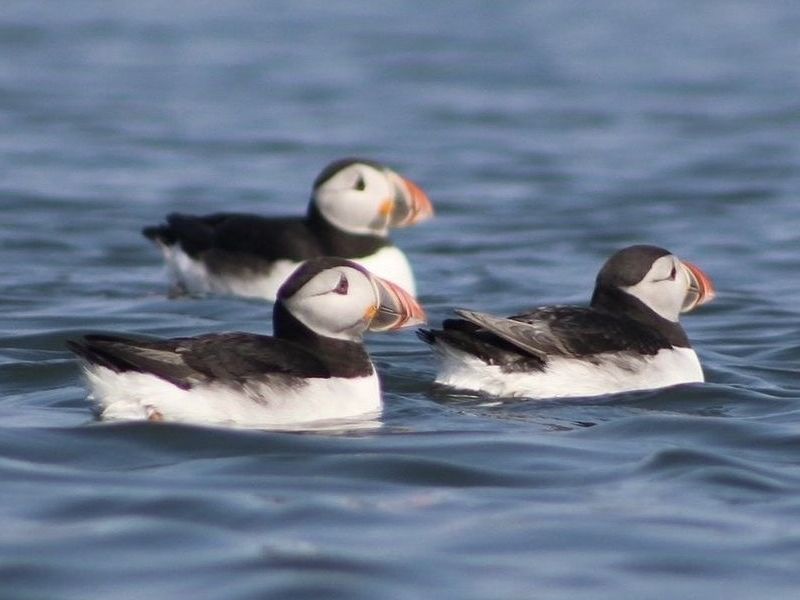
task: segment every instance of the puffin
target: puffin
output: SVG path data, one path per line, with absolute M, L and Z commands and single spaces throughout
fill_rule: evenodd
M 443 320 L 442 329 L 421 329 L 417 335 L 433 348 L 440 364 L 436 379 L 437 384 L 494 396 L 539 398 L 586 397 L 705 381 L 701 366 L 678 317 L 710 301 L 716 296 L 712 281 L 700 268 L 663 248 L 651 245 L 633 245 L 617 251 L 604 264 L 598 274 L 589 306 L 546 306 L 506 317 L 465 309 L 454 310 L 460 318 Z
M 375 274 L 399 285 L 416 297 L 416 287 L 412 269 L 405 255 L 388 237 L 390 229 L 410 226 L 433 217 L 433 208 L 426 194 L 418 185 L 387 167 L 372 160 L 356 158 L 343 158 L 329 163 L 314 180 L 306 216 L 277 217 L 225 212 L 202 216 L 174 213 L 167 216 L 165 223 L 144 228 L 141 232 L 161 249 L 172 281 L 171 295 L 196 294 L 217 294 L 274 300 L 281 285 L 302 261 L 321 256 L 337 256 L 355 261 Z
M 145 339 L 119 335 L 94 334 L 66 342 L 68 347 L 78 358 L 102 420 L 145 420 L 262 428 L 293 426 L 379 414 L 382 404 L 378 375 L 362 342 L 365 331 L 385 332 L 424 324 L 425 312 L 410 294 L 394 283 L 376 276 L 355 262 L 339 258 L 326 257 L 306 260 L 282 285 L 273 308 L 273 336 L 242 332 L 218 333 L 168 339 Z

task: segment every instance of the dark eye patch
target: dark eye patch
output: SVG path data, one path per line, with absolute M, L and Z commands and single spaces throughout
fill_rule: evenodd
M 365 189 L 366 185 L 363 176 L 359 176 L 355 183 L 354 188 L 355 189 L 359 191 L 363 191 Z
M 347 294 L 349 288 L 349 284 L 347 278 L 342 274 L 338 283 L 336 287 L 333 292 L 338 294 L 343 295 Z

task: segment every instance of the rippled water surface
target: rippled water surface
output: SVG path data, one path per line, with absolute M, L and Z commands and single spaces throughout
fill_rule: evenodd
M 800 588 L 800 45 L 800 4 L 792 1 L 623 2 L 442 2 L 383 0 L 367 2 L 8 2 L 0 8 L 0 240 L 0 595 L 4 598 L 558 598 L 794 598 Z M 587 302 L 596 271 L 611 251 L 631 243 L 658 243 L 703 266 L 718 284 L 718 300 L 684 320 L 705 367 L 708 383 L 583 401 L 498 402 L 434 389 L 431 357 L 411 332 L 368 340 L 384 381 L 386 410 L 379 428 L 325 434 L 245 431 L 157 424 L 96 423 L 65 339 L 87 331 L 122 331 L 168 336 L 227 330 L 270 331 L 270 306 L 233 299 L 167 300 L 159 255 L 138 233 L 170 211 L 301 213 L 316 172 L 332 158 L 356 154 L 381 159 L 421 183 L 437 206 L 438 219 L 395 236 L 414 262 L 422 299 L 435 322 L 457 305 L 504 313 L 547 302 Z

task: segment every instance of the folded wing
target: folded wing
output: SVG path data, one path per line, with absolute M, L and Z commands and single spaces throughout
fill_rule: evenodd
M 531 312 L 504 318 L 469 310 L 455 310 L 457 314 L 467 321 L 479 327 L 478 332 L 485 331 L 498 337 L 520 350 L 544 361 L 550 357 L 579 358 L 607 352 L 635 352 L 648 355 L 654 354 L 667 345 L 662 336 L 635 322 L 589 308 L 563 306 L 538 309 Z
M 193 338 L 179 338 L 164 340 L 145 340 L 123 337 L 100 335 L 89 335 L 78 341 L 68 341 L 68 347 L 90 364 L 105 367 L 117 372 L 139 372 L 154 375 L 186 390 L 197 384 L 218 381 L 229 383 L 244 383 L 253 378 L 263 379 L 277 374 L 301 377 L 330 377 L 330 371 L 320 360 L 297 345 L 285 340 L 245 333 L 227 333 L 201 336 Z

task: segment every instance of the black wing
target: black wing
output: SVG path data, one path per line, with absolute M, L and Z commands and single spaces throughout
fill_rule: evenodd
M 197 216 L 174 213 L 167 216 L 165 225 L 143 228 L 143 234 L 150 239 L 169 245 L 178 244 L 190 256 L 212 262 L 215 257 L 219 262 L 224 255 L 249 256 L 257 260 L 269 262 L 283 258 L 298 261 L 322 254 L 318 243 L 302 218 L 284 217 L 271 218 L 254 215 L 231 213 L 222 213 L 204 216 Z
M 634 352 L 644 354 L 654 354 L 670 345 L 661 334 L 633 320 L 590 308 L 563 306 L 540 308 L 530 312 L 505 318 L 464 310 L 455 310 L 459 315 L 525 351 L 541 357 L 558 356 L 575 358 L 608 352 Z
M 252 379 L 278 374 L 299 377 L 329 378 L 331 372 L 318 358 L 292 342 L 271 337 L 245 333 L 207 334 L 192 338 L 178 338 L 163 340 L 145 340 L 123 337 L 100 335 L 89 335 L 77 341 L 66 342 L 69 348 L 89 363 L 109 368 L 117 372 L 138 372 L 152 374 L 186 390 L 196 384 L 217 381 L 244 383 Z
M 553 357 L 582 358 L 608 352 L 628 352 L 650 355 L 670 346 L 665 337 L 635 321 L 589 308 L 563 306 L 542 308 L 526 313 L 503 318 L 467 310 L 455 310 L 463 319 L 445 320 L 442 330 L 426 331 L 420 335 L 428 344 L 440 340 L 472 354 L 491 364 L 499 364 L 507 370 L 543 368 L 547 360 Z
M 417 331 L 419 338 L 431 345 L 443 344 L 475 356 L 490 365 L 500 365 L 504 371 L 520 371 L 543 370 L 546 362 L 539 355 L 525 352 L 515 345 L 469 321 L 461 319 L 445 319 L 442 325 L 442 329 L 421 329 Z

